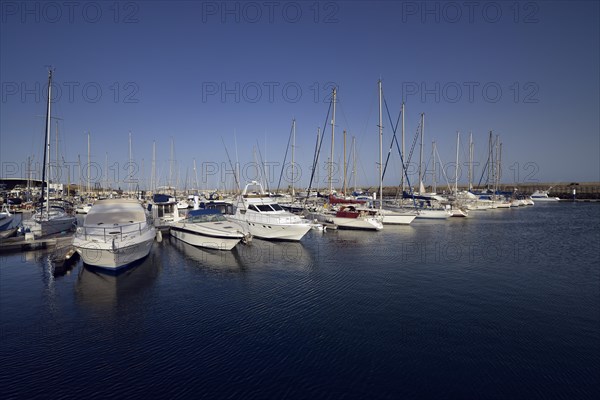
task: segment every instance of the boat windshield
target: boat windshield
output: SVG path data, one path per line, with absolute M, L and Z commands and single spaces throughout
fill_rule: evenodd
M 272 204 L 271 203 L 271 207 L 276 211 L 284 211 L 282 207 L 278 204 L 274 204 L 276 203 Z
M 266 204 L 261 204 L 263 205 L 257 205 L 257 208 L 262 212 L 270 212 L 274 211 L 272 207 L 271 209 L 271 206 Z
M 192 223 L 216 222 L 220 222 L 227 221 L 225 217 L 221 214 L 203 214 L 205 215 L 200 215 L 192 216 L 188 218 L 188 221 Z

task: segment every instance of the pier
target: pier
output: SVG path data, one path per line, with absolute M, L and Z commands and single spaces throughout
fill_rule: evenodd
M 70 235 L 53 236 L 45 238 L 26 240 L 24 236 L 19 236 L 0 240 L 0 253 L 16 251 L 24 251 L 54 248 L 66 248 L 71 246 L 73 239 L 73 235 L 69 234 Z

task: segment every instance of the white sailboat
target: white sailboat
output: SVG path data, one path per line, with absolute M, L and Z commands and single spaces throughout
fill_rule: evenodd
M 44 162 L 42 176 L 42 187 L 40 203 L 40 207 L 34 211 L 30 219 L 23 221 L 23 229 L 32 233 L 36 236 L 44 236 L 69 230 L 73 228 L 76 221 L 76 217 L 67 212 L 63 206 L 59 203 L 51 204 L 49 197 L 49 182 L 48 182 L 50 167 L 49 163 L 50 153 L 50 132 L 51 110 L 52 69 L 49 69 L 48 82 L 48 91 L 46 121 L 46 130 L 44 152 Z M 44 200 L 44 185 L 45 187 L 45 203 Z

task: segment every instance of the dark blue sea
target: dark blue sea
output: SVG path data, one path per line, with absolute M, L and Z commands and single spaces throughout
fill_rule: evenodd
M 49 251 L 0 254 L 0 398 L 5 399 L 66 398 L 355 399 L 593 399 L 600 393 L 600 203 L 561 203 L 506 210 L 472 212 L 469 218 L 439 222 L 415 221 L 410 226 L 386 227 L 380 232 L 332 231 L 323 234 L 313 230 L 300 243 L 254 241 L 231 252 L 204 251 L 168 237 L 154 246 L 149 258 L 116 276 L 88 268 L 79 260 L 66 272 L 49 259 Z

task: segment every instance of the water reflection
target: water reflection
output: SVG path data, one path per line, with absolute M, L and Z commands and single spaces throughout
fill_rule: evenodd
M 225 251 L 206 249 L 190 245 L 174 238 L 170 238 L 170 244 L 179 250 L 187 259 L 191 260 L 204 269 L 222 272 L 243 272 L 249 269 L 256 271 L 261 269 L 279 267 L 283 269 L 303 269 L 312 268 L 316 251 L 318 254 L 318 246 L 310 251 L 300 242 L 273 242 L 255 239 L 248 245 L 237 245 L 232 251 Z
M 169 238 L 169 243 L 179 251 L 189 260 L 193 261 L 198 265 L 209 270 L 213 270 L 223 272 L 240 272 L 244 271 L 245 267 L 244 263 L 238 251 L 238 245 L 230 251 L 217 250 L 213 249 L 207 249 L 194 246 L 172 237 Z
M 128 306 L 131 302 L 143 298 L 145 293 L 152 287 L 161 271 L 161 258 L 152 251 L 149 256 L 133 264 L 125 270 L 116 272 L 109 272 L 86 264 L 82 264 L 75 286 L 76 301 L 83 307 L 105 312 L 111 312 L 122 306 Z

